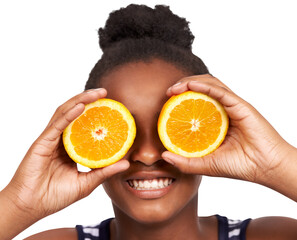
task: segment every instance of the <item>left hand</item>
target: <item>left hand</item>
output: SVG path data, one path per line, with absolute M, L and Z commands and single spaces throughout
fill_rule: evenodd
M 285 161 L 293 147 L 288 144 L 256 109 L 235 94 L 225 85 L 217 79 L 208 74 L 203 75 L 194 76 L 181 79 L 178 84 L 171 87 L 166 91 L 169 97 L 182 93 L 189 90 L 204 93 L 217 100 L 223 105 L 230 119 L 230 123 L 228 132 L 224 141 L 220 147 L 212 153 L 200 158 L 186 158 L 167 151 L 162 154 L 163 159 L 173 164 L 183 172 L 192 174 L 196 174 L 234 178 L 260 183 L 264 185 L 269 185 L 269 179 L 276 171 L 280 174 L 284 172 L 287 167 Z

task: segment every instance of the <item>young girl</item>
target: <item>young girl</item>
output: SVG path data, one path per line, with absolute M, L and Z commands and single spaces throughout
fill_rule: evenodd
M 88 227 L 79 225 L 71 229 L 56 229 L 37 234 L 27 239 L 163 239 L 250 239 L 297 239 L 297 221 L 289 218 L 271 217 L 233 221 L 218 215 L 207 217 L 197 217 L 198 191 L 202 175 L 229 177 L 258 183 L 271 188 L 297 201 L 297 149 L 287 143 L 253 107 L 235 94 L 225 85 L 216 78 L 210 75 L 207 68 L 201 60 L 192 53 L 191 45 L 194 38 L 185 19 L 180 18 L 172 13 L 168 7 L 158 6 L 152 9 L 145 6 L 132 5 L 111 14 L 104 28 L 99 30 L 100 44 L 104 54 L 92 70 L 84 92 L 72 98 L 58 108 L 44 131 L 28 151 L 10 183 L 0 194 L 1 224 L 0 239 L 10 239 L 37 221 L 68 206 L 76 201 L 89 195 L 101 183 L 112 201 L 115 218 L 106 220 L 96 226 Z M 105 96 L 123 103 L 134 116 L 137 128 L 137 134 L 134 144 L 122 160 L 108 167 L 93 170 L 87 173 L 78 172 L 75 164 L 67 155 L 61 141 L 61 134 L 68 124 L 83 112 L 85 105 Z M 221 102 L 225 108 L 230 118 L 230 127 L 224 143 L 213 153 L 202 158 L 188 159 L 166 151 L 158 138 L 157 123 L 159 113 L 163 105 L 170 96 L 182 93 L 189 90 L 205 93 Z M 135 186 L 141 183 L 148 184 L 148 190 L 140 190 L 131 186 L 131 182 Z M 158 180 L 160 189 L 150 189 L 150 181 Z

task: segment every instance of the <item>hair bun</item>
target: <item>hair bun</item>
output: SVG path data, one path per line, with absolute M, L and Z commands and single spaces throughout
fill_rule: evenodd
M 191 50 L 192 44 L 194 37 L 189 28 L 189 22 L 172 13 L 168 6 L 158 5 L 153 9 L 144 5 L 138 5 L 132 4 L 124 8 L 120 9 L 111 13 L 107 19 L 105 27 L 99 29 L 99 43 L 102 50 L 109 47 L 113 44 L 122 40 L 127 39 L 153 38 L 179 46 L 183 48 Z

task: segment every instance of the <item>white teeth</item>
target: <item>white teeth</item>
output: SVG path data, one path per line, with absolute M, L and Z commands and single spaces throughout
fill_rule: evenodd
M 155 189 L 158 188 L 158 180 L 156 179 L 154 179 L 151 184 L 151 187 Z
M 149 181 L 145 180 L 144 183 L 144 188 L 149 189 L 150 188 L 150 184 Z
M 164 186 L 164 183 L 162 179 L 159 179 L 158 183 L 158 187 L 161 188 Z
M 164 185 L 168 185 L 168 178 L 166 178 L 164 182 Z
M 152 190 L 159 189 L 167 187 L 171 184 L 172 184 L 173 180 L 172 178 L 157 178 L 159 179 L 145 180 L 129 180 L 128 182 L 131 187 L 137 190 Z
M 135 180 L 133 180 L 133 185 L 136 187 L 138 187 L 138 182 Z

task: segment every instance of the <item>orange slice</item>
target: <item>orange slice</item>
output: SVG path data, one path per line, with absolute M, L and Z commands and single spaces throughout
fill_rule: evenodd
M 91 168 L 100 168 L 114 163 L 121 159 L 127 152 L 132 145 L 136 134 L 135 122 L 129 110 L 122 104 L 116 101 L 109 99 L 100 99 L 95 102 L 86 105 L 84 112 L 69 125 L 63 132 L 63 140 L 64 146 L 69 156 L 76 162 L 84 166 Z
M 178 95 L 171 97 L 164 105 L 160 114 L 158 122 L 158 132 L 161 140 L 166 149 L 174 153 L 187 157 L 202 157 L 212 152 L 220 146 L 226 135 L 229 123 L 228 117 L 223 107 L 219 102 L 204 94 L 191 91 L 188 91 Z

